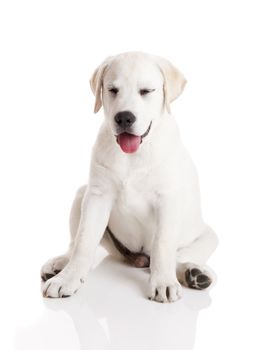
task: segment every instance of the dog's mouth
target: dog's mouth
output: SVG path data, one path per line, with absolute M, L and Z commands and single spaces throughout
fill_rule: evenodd
M 152 122 L 151 120 L 149 127 L 143 135 L 139 136 L 128 133 L 127 132 L 121 133 L 116 136 L 116 140 L 117 142 L 120 146 L 123 152 L 128 153 L 133 153 L 137 151 L 140 145 L 143 141 L 143 140 L 148 134 L 151 128 Z

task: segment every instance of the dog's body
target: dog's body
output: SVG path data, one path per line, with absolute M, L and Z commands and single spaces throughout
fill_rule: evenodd
M 106 60 L 95 72 L 91 80 L 91 87 L 96 97 L 95 112 L 103 105 L 106 117 L 94 146 L 91 164 L 89 183 L 78 191 L 71 213 L 71 244 L 68 253 L 47 262 L 42 269 L 42 278 L 47 280 L 43 286 L 44 296 L 57 297 L 72 295 L 84 281 L 91 266 L 96 248 L 100 242 L 113 255 L 125 257 L 139 267 L 146 267 L 150 264 L 151 273 L 149 297 L 157 301 L 176 301 L 180 295 L 180 282 L 186 286 L 202 290 L 212 283 L 211 274 L 202 268 L 217 245 L 217 238 L 211 229 L 203 222 L 201 210 L 197 175 L 193 164 L 181 141 L 176 122 L 170 114 L 169 105 L 182 91 L 185 83 L 184 77 L 168 62 L 160 58 L 140 53 L 126 53 Z

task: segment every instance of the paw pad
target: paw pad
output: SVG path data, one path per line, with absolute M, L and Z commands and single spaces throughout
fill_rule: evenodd
M 208 288 L 212 282 L 211 278 L 204 272 L 197 268 L 193 268 L 191 269 L 187 269 L 185 273 L 185 277 L 187 284 L 189 288 L 196 289 L 200 290 Z

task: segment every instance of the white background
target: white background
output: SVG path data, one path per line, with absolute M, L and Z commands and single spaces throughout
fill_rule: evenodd
M 262 158 L 263 140 L 262 117 L 263 53 L 262 49 L 263 15 L 260 1 L 204 1 L 128 1 L 11 1 L 0 2 L 0 126 L 1 276 L 1 341 L 5 342 L 0 348 L 31 349 L 112 349 L 134 346 L 134 338 L 138 338 L 138 349 L 156 349 L 177 348 L 181 350 L 200 349 L 262 349 L 262 240 L 263 228 L 262 221 L 263 175 Z M 106 56 L 129 50 L 139 50 L 160 55 L 170 59 L 187 77 L 188 83 L 182 96 L 173 104 L 172 109 L 180 128 L 183 139 L 197 166 L 200 179 L 203 209 L 206 221 L 218 232 L 220 247 L 211 259 L 210 264 L 218 275 L 218 284 L 209 294 L 185 291 L 185 298 L 176 305 L 156 305 L 145 300 L 144 289 L 136 289 L 137 282 L 144 286 L 148 277 L 143 272 L 116 265 L 112 260 L 91 277 L 90 285 L 76 299 L 83 306 L 75 318 L 64 310 L 74 302 L 68 300 L 61 304 L 43 303 L 40 292 L 39 269 L 45 260 L 64 251 L 68 243 L 68 215 L 75 190 L 87 181 L 90 151 L 104 114 L 93 115 L 93 96 L 89 87 L 89 78 L 95 68 Z M 100 306 L 100 312 L 91 313 L 90 306 Z M 96 326 L 103 335 L 92 338 Z M 85 304 L 90 295 L 97 296 L 94 300 Z M 209 307 L 197 312 L 210 302 L 210 296 L 212 301 Z M 118 271 L 131 277 L 125 280 Z M 86 332 L 79 336 L 84 326 Z M 101 338 L 106 341 L 99 345 Z

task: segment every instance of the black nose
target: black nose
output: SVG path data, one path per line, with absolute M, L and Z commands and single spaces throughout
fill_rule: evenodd
M 128 111 L 122 111 L 124 112 L 119 112 L 115 115 L 114 119 L 117 124 L 122 128 L 126 128 L 129 127 L 135 122 L 136 118 L 133 113 L 132 113 Z

